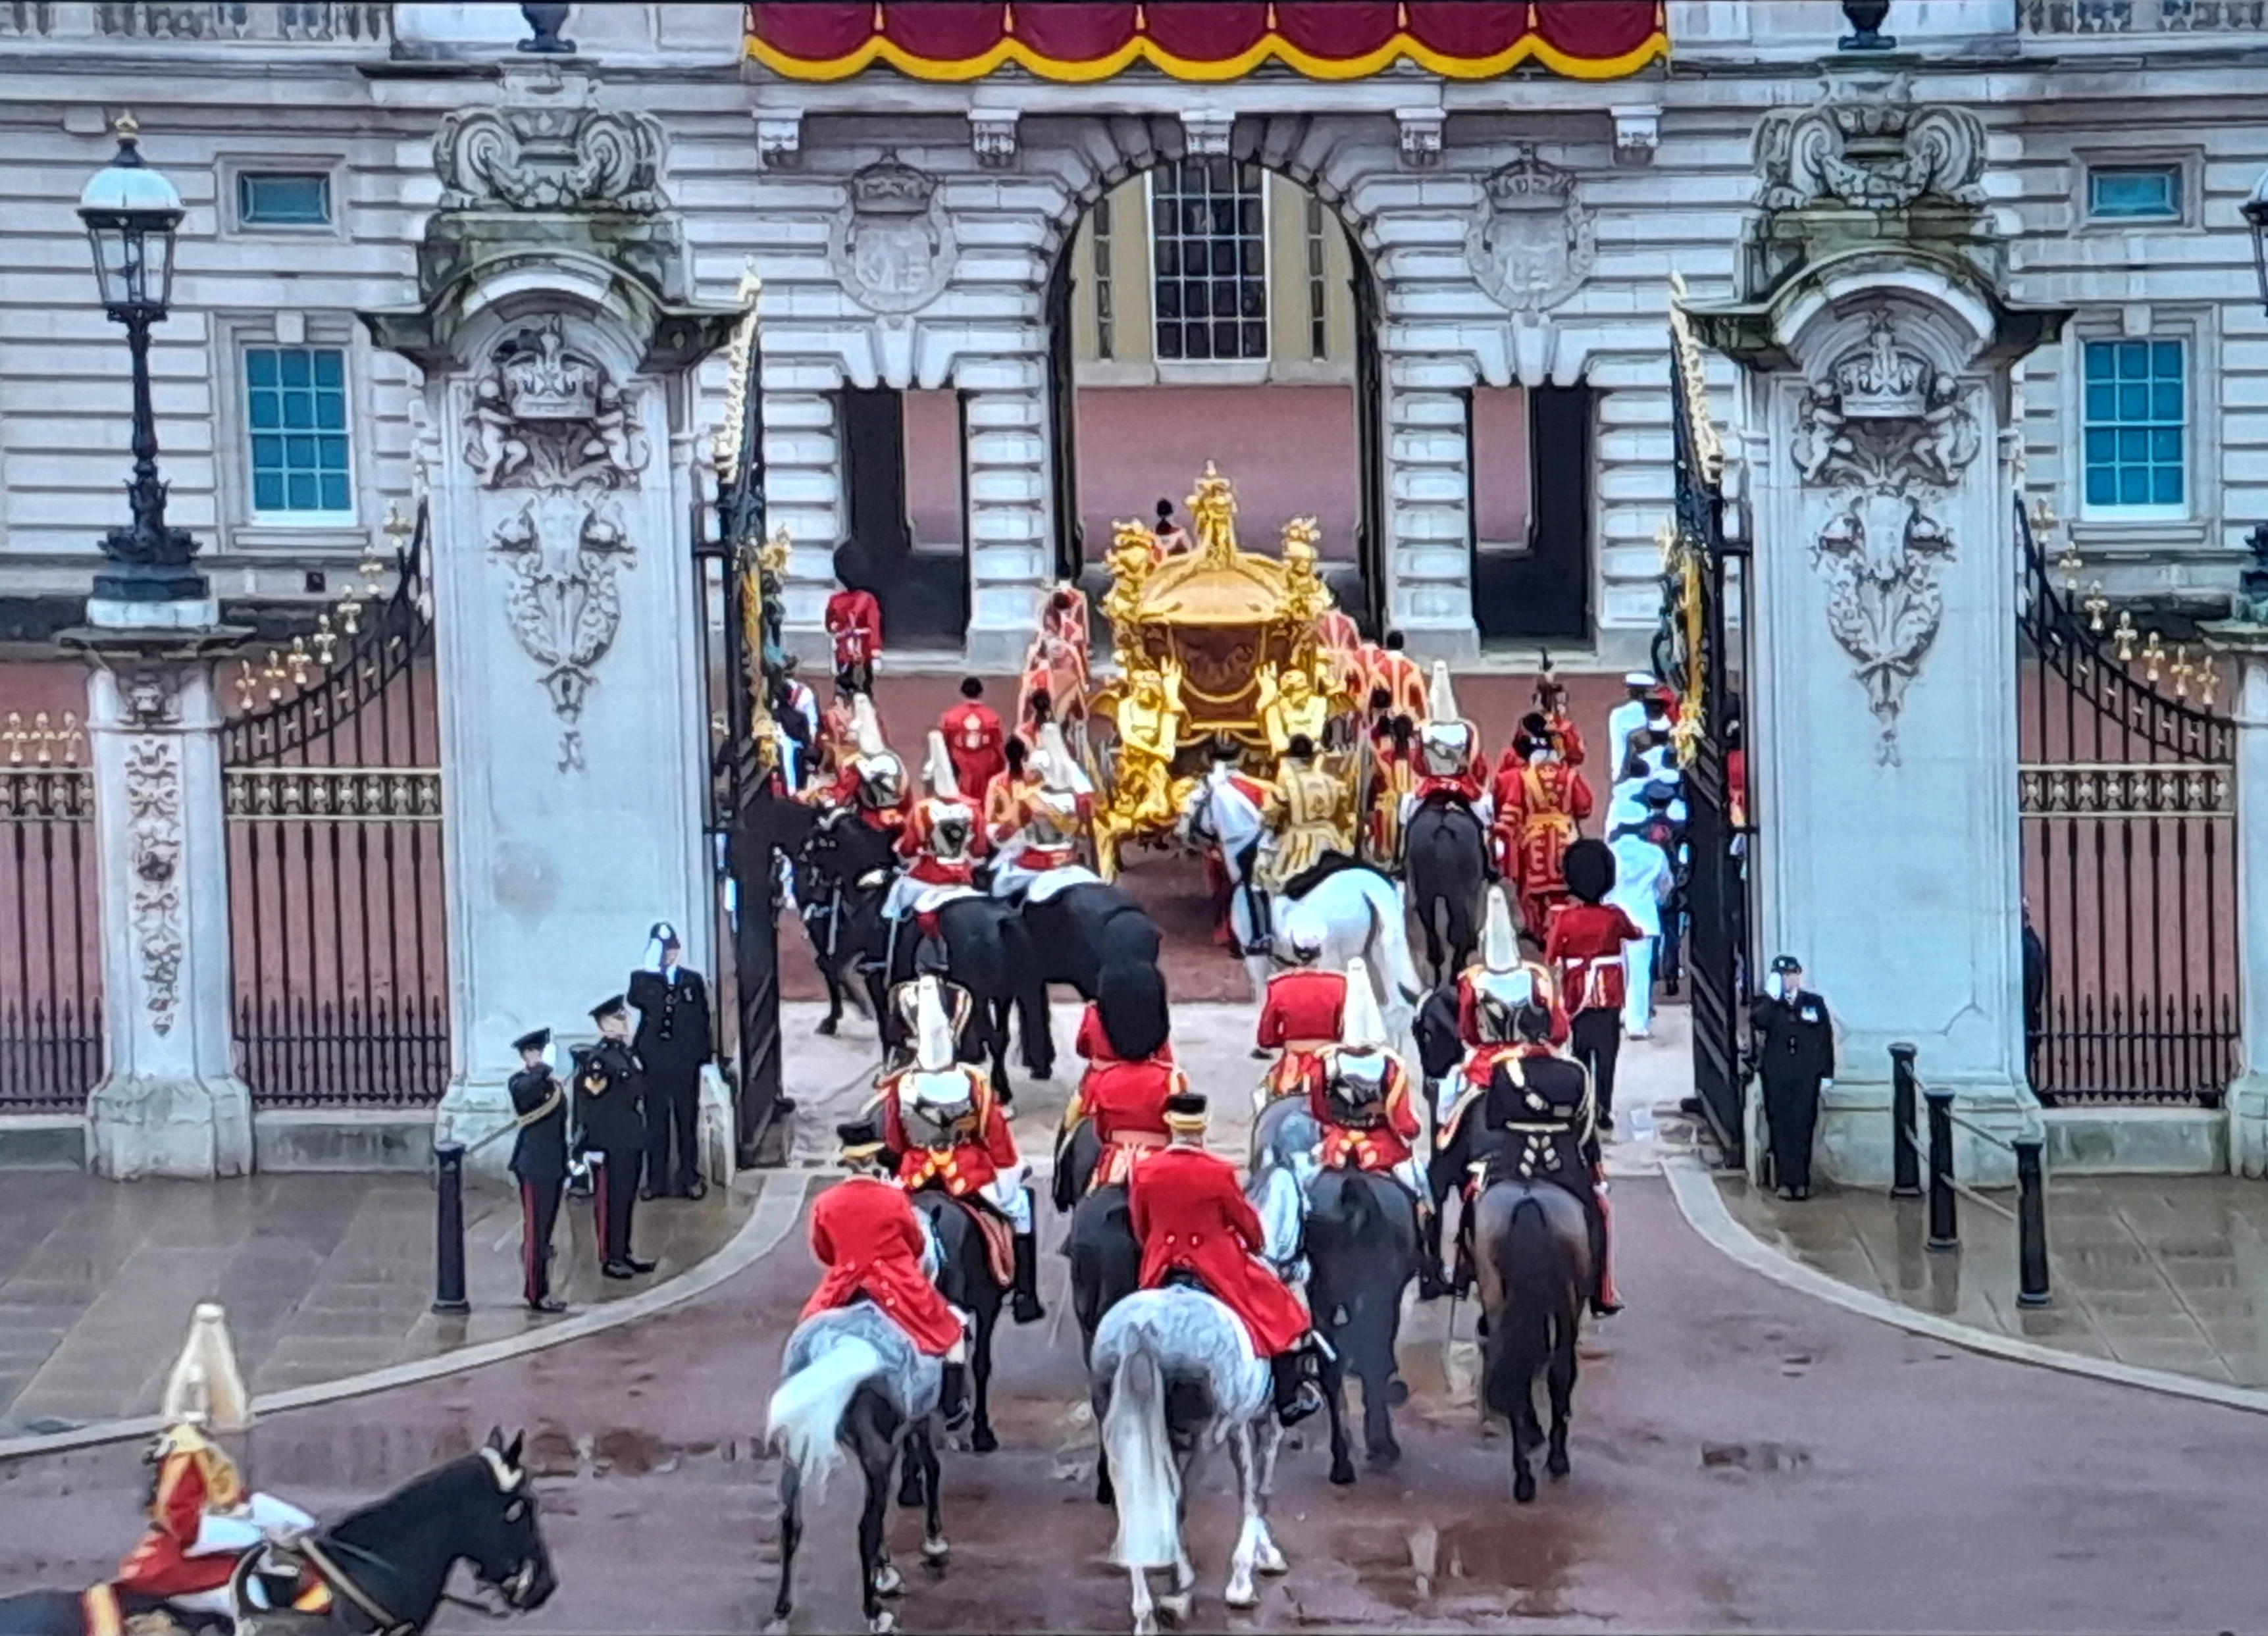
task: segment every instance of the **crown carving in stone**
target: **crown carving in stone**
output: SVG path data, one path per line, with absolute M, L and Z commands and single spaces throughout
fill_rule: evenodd
M 1759 122 L 1755 140 L 1755 162 L 1764 180 L 1758 203 L 1772 211 L 1825 205 L 1877 211 L 1901 210 L 1926 200 L 1973 208 L 1984 203 L 1979 182 L 1986 158 L 1984 122 L 1971 109 L 1916 105 L 1905 75 L 1852 77 L 1831 82 L 1826 98 L 1808 110 L 1775 110 Z
M 921 216 L 929 211 L 938 184 L 933 178 L 896 159 L 894 152 L 887 151 L 880 160 L 854 174 L 850 182 L 850 204 L 855 212 L 867 216 Z
M 659 186 L 663 145 L 660 124 L 652 115 L 632 110 L 600 108 L 566 99 L 566 89 L 538 86 L 526 100 L 495 107 L 458 110 L 445 117 L 435 137 L 435 166 L 444 189 L 441 209 L 578 212 L 601 210 L 647 216 L 666 210 L 669 203 Z
M 1839 361 L 1831 372 L 1845 417 L 1869 419 L 1918 418 L 1927 411 L 1932 370 L 1926 359 L 1897 347 L 1896 326 L 1886 312 L 1876 312 L 1870 318 L 1865 347 Z
M 597 416 L 602 372 L 594 361 L 568 350 L 557 322 L 540 324 L 506 343 L 510 350 L 500 364 L 499 372 L 506 409 L 513 418 L 525 422 L 588 421 Z
M 1573 195 L 1574 179 L 1570 173 L 1536 158 L 1533 149 L 1523 144 L 1513 160 L 1488 176 L 1483 186 L 1491 203 L 1498 210 L 1564 210 Z

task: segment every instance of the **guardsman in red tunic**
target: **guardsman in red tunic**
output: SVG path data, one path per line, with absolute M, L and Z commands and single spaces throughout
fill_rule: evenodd
M 219 1306 L 204 1302 L 195 1308 L 190 1336 L 167 1381 L 160 1404 L 165 1426 L 150 1456 L 156 1468 L 149 1505 L 150 1528 L 121 1564 L 114 1581 L 88 1593 L 85 1610 L 92 1618 L 116 1620 L 119 1594 L 160 1599 L 189 1613 L 226 1616 L 232 1611 L 229 1584 L 242 1554 L 282 1534 L 313 1529 L 316 1522 L 306 1512 L 266 1494 L 247 1492 L 236 1466 L 212 1439 L 220 1432 L 243 1430 L 251 1424 L 250 1406 Z M 318 1589 L 313 1596 L 287 1599 L 312 1612 L 328 1610 L 328 1601 Z M 263 1588 L 251 1586 L 256 1600 Z
M 1314 965 L 1321 951 L 1320 929 L 1304 925 L 1286 940 L 1299 967 L 1273 974 L 1269 979 L 1256 1029 L 1256 1054 L 1279 1053 L 1262 1082 L 1263 1102 L 1308 1093 L 1322 1050 L 1340 1041 L 1348 987 L 1348 976 Z
M 1407 654 L 1402 632 L 1388 631 L 1381 647 L 1367 650 L 1366 687 L 1373 689 L 1383 688 L 1388 694 L 1388 711 L 1410 716 L 1414 722 L 1429 715 L 1427 677 L 1419 665 Z
M 1550 667 L 1547 654 L 1544 667 L 1538 678 L 1534 690 L 1535 711 L 1544 719 L 1548 733 L 1559 749 L 1561 760 L 1570 768 L 1582 766 L 1586 755 L 1585 742 L 1565 708 L 1566 690 Z
M 1408 1187 L 1425 1210 L 1428 1192 L 1413 1147 L 1423 1133 L 1408 1072 L 1388 1046 L 1365 961 L 1355 957 L 1347 963 L 1344 1024 L 1339 1043 L 1321 1051 L 1309 1077 L 1310 1108 L 1323 1132 L 1320 1160 L 1323 1169 L 1351 1168 L 1389 1174 Z
M 1004 726 L 997 712 L 982 702 L 983 682 L 971 675 L 961 682 L 961 703 L 946 710 L 939 722 L 961 794 L 981 814 L 993 780 L 1005 770 Z
M 836 674 L 864 692 L 872 691 L 874 662 L 882 651 L 883 632 L 880 605 L 871 591 L 848 588 L 832 593 L 826 605 L 823 623 L 832 639 Z
M 1127 1183 L 1138 1163 L 1166 1146 L 1169 1134 L 1165 1111 L 1170 1099 L 1189 1090 L 1186 1075 L 1168 1058 L 1153 1057 L 1135 1060 L 1114 1059 L 1091 1064 L 1064 1115 L 1063 1131 L 1066 1139 L 1082 1119 L 1092 1123 L 1102 1152 L 1090 1179 L 1089 1190 Z
M 802 800 L 854 812 L 860 821 L 879 832 L 897 836 L 909 822 L 907 779 L 904 764 L 882 740 L 869 696 L 855 693 L 852 708 L 853 752 L 841 762 L 832 783 L 806 789 Z
M 1570 1035 L 1570 1021 L 1557 996 L 1557 987 L 1549 967 L 1521 960 L 1504 887 L 1491 888 L 1485 915 L 1479 962 L 1458 975 L 1458 1035 L 1469 1050 L 1481 1045 L 1485 1039 L 1479 1001 L 1484 992 L 1493 992 L 1507 1004 L 1533 1003 L 1548 1009 L 1550 1043 L 1564 1046 Z
M 1426 719 L 1418 731 L 1418 781 L 1403 804 L 1402 828 L 1406 834 L 1409 818 L 1430 801 L 1455 800 L 1469 807 L 1485 829 L 1492 821 L 1485 753 L 1474 724 L 1460 716 L 1447 665 L 1437 660 L 1428 698 Z
M 1566 882 L 1573 900 L 1559 904 L 1550 923 L 1543 955 L 1558 976 L 1558 991 L 1572 1015 L 1572 1050 L 1591 1075 L 1599 1130 L 1612 1134 L 1616 1072 L 1621 1038 L 1620 1015 L 1626 996 L 1625 945 L 1646 935 L 1621 907 L 1603 902 L 1615 882 L 1616 863 L 1611 849 L 1599 840 L 1582 840 L 1569 848 L 1565 861 Z
M 1165 1110 L 1171 1137 L 1167 1146 L 1136 1168 L 1129 1190 L 1130 1222 L 1142 1249 L 1140 1285 L 1145 1290 L 1163 1287 L 1177 1274 L 1188 1275 L 1233 1312 L 1245 1326 L 1256 1354 L 1270 1360 L 1277 1417 L 1287 1427 L 1322 1408 L 1322 1396 L 1303 1367 L 1313 1334 L 1309 1315 L 1297 1295 L 1260 1259 L 1267 1240 L 1256 1212 L 1242 1192 L 1234 1167 L 1204 1146 L 1208 1103 L 1200 1094 L 1173 1096 Z
M 1045 1315 L 1036 1293 L 1036 1249 L 1026 1170 L 1005 1114 L 983 1068 L 958 1061 L 954 1029 L 944 1006 L 943 984 L 928 974 L 916 980 L 916 1059 L 882 1080 L 880 1087 L 885 1146 L 898 1157 L 898 1181 L 909 1192 L 933 1187 L 974 1208 L 987 1208 L 1009 1224 L 1013 1234 L 1013 1312 L 1016 1322 L 1027 1324 Z
M 1524 718 L 1497 774 L 1495 797 L 1501 871 L 1519 889 L 1522 920 L 1531 935 L 1541 935 L 1548 926 L 1551 908 L 1565 898 L 1567 889 L 1562 861 L 1593 808 L 1592 792 L 1582 774 L 1563 760 L 1544 717 L 1532 712 Z

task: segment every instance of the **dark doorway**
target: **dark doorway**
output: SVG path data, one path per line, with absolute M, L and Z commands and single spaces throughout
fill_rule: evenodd
M 1376 282 L 1359 247 L 1351 258 L 1356 353 L 1355 406 L 1360 490 L 1360 510 L 1356 557 L 1359 586 L 1336 588 L 1342 606 L 1353 615 L 1368 640 L 1382 640 L 1388 618 L 1384 476 L 1385 435 L 1383 381 L 1379 335 L 1382 317 Z
M 909 493 L 909 422 L 906 395 L 895 388 L 845 388 L 840 394 L 841 436 L 848 509 L 848 541 L 837 555 L 836 575 L 847 586 L 872 591 L 881 602 L 886 646 L 958 646 L 965 636 L 968 599 L 964 478 L 965 426 L 961 428 L 953 455 L 953 514 L 959 519 L 958 540 L 917 540 Z
M 1590 559 L 1593 393 L 1587 386 L 1534 387 L 1527 394 L 1529 517 L 1526 542 L 1511 549 L 1475 547 L 1473 579 L 1476 623 L 1483 640 L 1586 641 L 1591 634 Z M 1469 479 L 1476 488 L 1484 478 L 1476 460 Z M 1475 429 L 1469 394 L 1467 425 L 1469 447 Z
M 1084 530 L 1078 506 L 1075 367 L 1071 300 L 1073 283 L 1068 241 L 1066 250 L 1057 257 L 1044 298 L 1044 317 L 1049 338 L 1047 366 L 1050 495 L 1053 510 L 1055 573 L 1059 579 L 1077 581 L 1085 561 Z

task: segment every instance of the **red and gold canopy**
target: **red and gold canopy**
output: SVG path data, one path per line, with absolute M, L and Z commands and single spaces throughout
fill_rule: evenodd
M 1668 53 L 1659 0 L 1137 0 L 1133 3 L 1092 3 L 1088 0 L 862 0 L 843 4 L 791 0 L 748 6 L 748 55 L 784 78 L 806 81 L 840 81 L 879 64 L 919 80 L 961 83 L 1012 64 L 1046 80 L 1090 84 L 1144 64 L 1182 80 L 1222 83 L 1277 63 L 1317 80 L 1352 80 L 1378 73 L 1403 60 L 1449 79 L 1491 78 L 1531 61 L 1565 76 L 1601 80 L 1630 75 Z

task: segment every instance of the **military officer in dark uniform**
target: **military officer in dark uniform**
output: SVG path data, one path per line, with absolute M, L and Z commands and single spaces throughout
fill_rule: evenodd
M 641 1108 L 643 1071 L 629 1040 L 628 1008 L 624 998 L 617 994 L 591 1012 L 602 1034 L 598 1044 L 576 1050 L 575 1091 L 584 1149 L 593 1161 L 595 1227 L 603 1276 L 622 1280 L 654 1270 L 654 1262 L 636 1257 L 631 1252 L 631 1227 L 645 1136 Z
M 701 974 L 678 964 L 682 945 L 670 924 L 658 921 L 650 930 L 646 967 L 630 976 L 627 1000 L 641 1015 L 632 1046 L 644 1069 L 644 1173 L 639 1198 L 650 1200 L 661 1194 L 698 1199 L 707 1191 L 701 1174 L 696 1137 L 701 1071 L 714 1055 L 709 997 Z
M 1753 1061 L 1761 1077 L 1775 1182 L 1781 1199 L 1800 1200 L 1810 1196 L 1812 1153 L 1822 1085 L 1831 1083 L 1836 1065 L 1832 1022 L 1823 998 L 1802 987 L 1803 969 L 1795 958 L 1783 954 L 1772 962 L 1765 994 L 1753 1004 L 1751 1013 Z
M 509 1167 L 519 1185 L 523 1211 L 523 1294 L 527 1308 L 540 1315 L 565 1312 L 565 1304 L 551 1295 L 549 1277 L 552 1242 L 568 1172 L 566 1090 L 554 1074 L 548 1054 L 552 1035 L 542 1028 L 513 1042 L 524 1065 L 507 1083 L 519 1127 Z

